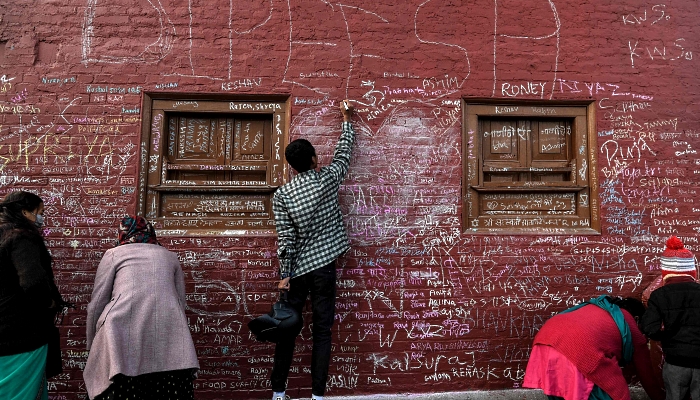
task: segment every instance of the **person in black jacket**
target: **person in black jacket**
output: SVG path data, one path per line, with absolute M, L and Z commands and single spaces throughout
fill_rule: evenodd
M 663 286 L 653 291 L 650 296 L 647 310 L 640 321 L 640 328 L 649 338 L 660 341 L 664 355 L 663 378 L 668 400 L 683 400 L 690 393 L 693 399 L 700 399 L 700 286 L 697 282 L 697 271 L 693 255 L 677 237 L 673 236 L 667 241 L 667 247 L 660 259 L 663 281 Z
M 51 265 L 51 257 L 45 245 L 40 228 L 43 222 L 44 203 L 39 196 L 25 191 L 17 191 L 9 194 L 0 202 L 0 399 L 48 399 L 47 380 L 47 355 L 56 352 L 49 349 L 49 342 L 58 343 L 58 332 L 54 325 L 56 313 L 64 304 L 55 283 Z M 49 365 L 53 365 L 53 359 L 48 358 Z

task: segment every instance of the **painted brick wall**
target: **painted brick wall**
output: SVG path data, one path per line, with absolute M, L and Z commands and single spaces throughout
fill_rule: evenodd
M 65 373 L 50 382 L 51 399 L 86 399 L 81 372 L 87 357 L 84 322 L 95 270 L 103 252 L 113 245 L 117 218 L 136 209 L 142 92 L 291 94 L 292 113 L 291 138 L 306 137 L 318 147 L 322 164 L 328 163 L 339 131 L 338 100 L 348 96 L 356 104 L 358 140 L 349 175 L 339 192 L 353 249 L 339 262 L 337 316 L 328 394 L 420 392 L 515 388 L 521 384 L 532 338 L 544 321 L 554 312 L 599 294 L 638 295 L 658 273 L 658 255 L 668 234 L 678 235 L 697 252 L 700 223 L 697 177 L 700 172 L 700 118 L 698 66 L 700 5 L 695 1 L 653 2 L 633 0 L 607 1 L 361 1 L 259 0 L 255 1 L 13 0 L 0 8 L 0 195 L 19 188 L 35 191 L 46 200 L 46 235 L 61 292 L 80 307 L 65 318 L 62 328 Z M 597 102 L 598 176 L 603 234 L 599 236 L 474 236 L 461 234 L 461 100 L 463 96 L 529 99 L 591 99 Z M 188 318 L 202 366 L 196 385 L 200 399 L 267 398 L 273 347 L 250 340 L 245 324 L 255 315 L 267 311 L 275 296 L 276 267 L 275 238 L 244 235 L 236 237 L 193 238 L 161 237 L 162 243 L 179 254 L 187 279 Z M 295 365 L 290 378 L 290 395 L 309 395 L 310 329 L 308 321 L 297 343 Z

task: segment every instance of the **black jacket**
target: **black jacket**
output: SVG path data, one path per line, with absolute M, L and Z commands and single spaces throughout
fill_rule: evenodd
M 61 297 L 55 284 L 51 264 L 51 257 L 39 233 L 20 229 L 5 230 L 0 228 L 3 233 L 0 239 L 0 356 L 22 353 L 36 349 L 47 343 L 53 326 L 56 310 L 50 308 L 52 303 L 61 304 Z
M 700 368 L 700 283 L 686 281 L 674 283 L 669 282 L 652 292 L 648 302 L 648 307 L 640 322 L 640 328 L 651 339 L 661 341 L 666 362 L 673 365 L 690 368 Z

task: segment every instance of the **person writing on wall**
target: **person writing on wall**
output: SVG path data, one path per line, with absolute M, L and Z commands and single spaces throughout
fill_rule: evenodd
M 279 289 L 288 291 L 288 302 L 300 313 L 310 293 L 313 317 L 313 340 L 311 369 L 312 381 L 312 400 L 322 400 L 325 392 L 331 351 L 331 333 L 335 312 L 336 280 L 335 261 L 350 248 L 339 205 L 338 190 L 348 171 L 355 135 L 351 122 L 353 109 L 348 100 L 343 100 L 339 106 L 343 117 L 342 130 L 331 165 L 317 169 L 317 156 L 313 145 L 306 139 L 293 140 L 285 149 L 286 160 L 298 174 L 288 183 L 279 188 L 273 198 L 273 210 L 278 238 L 278 257 L 280 261 L 280 276 Z M 276 343 L 271 382 L 274 400 L 284 400 L 288 375 L 292 360 L 296 334 Z

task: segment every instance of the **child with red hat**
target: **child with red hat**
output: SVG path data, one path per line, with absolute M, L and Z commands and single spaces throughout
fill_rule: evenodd
M 700 399 L 700 285 L 697 281 L 698 274 L 693 255 L 676 236 L 672 236 L 667 241 L 665 250 L 660 258 L 663 281 L 663 286 L 653 291 L 649 298 L 648 307 L 640 322 L 640 328 L 651 339 L 661 341 L 665 359 L 663 370 L 663 377 L 668 400 L 682 400 L 689 394 L 695 399 Z

